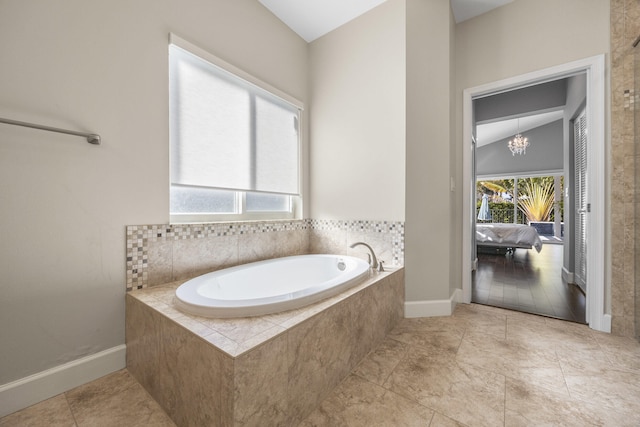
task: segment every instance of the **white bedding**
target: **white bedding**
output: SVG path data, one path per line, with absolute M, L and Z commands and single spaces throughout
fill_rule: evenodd
M 478 245 L 485 246 L 529 248 L 534 247 L 539 253 L 542 248 L 542 242 L 535 228 L 526 225 L 518 224 L 476 224 L 476 242 Z

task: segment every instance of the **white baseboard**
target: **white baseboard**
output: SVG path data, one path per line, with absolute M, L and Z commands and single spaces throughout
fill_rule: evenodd
M 126 347 L 125 344 L 70 362 L 0 386 L 0 417 L 7 415 L 91 381 L 126 367 Z
M 452 294 L 449 299 L 439 300 L 417 301 L 411 301 L 405 302 L 405 318 L 433 317 L 440 316 L 450 316 L 453 312 L 457 303 L 462 301 L 462 289 L 456 289 Z
M 602 332 L 611 333 L 612 316 L 609 314 L 604 314 L 602 318 L 600 326 L 601 326 L 600 331 Z
M 562 279 L 568 283 L 574 283 L 574 273 L 569 271 L 564 267 L 562 269 Z

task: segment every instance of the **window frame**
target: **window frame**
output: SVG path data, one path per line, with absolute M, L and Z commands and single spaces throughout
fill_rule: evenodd
M 170 213 L 170 224 L 198 223 L 222 222 L 243 221 L 276 220 L 292 220 L 301 218 L 301 196 L 288 196 L 289 200 L 290 206 L 288 211 L 246 211 L 246 191 L 235 191 L 236 195 L 236 205 L 237 213 Z
M 246 197 L 247 191 L 228 189 L 236 193 L 236 212 L 232 213 L 172 213 L 169 208 L 170 224 L 241 221 L 262 220 L 283 220 L 300 219 L 302 215 L 302 178 L 303 172 L 302 151 L 303 147 L 302 140 L 302 113 L 304 109 L 304 104 L 295 98 L 210 53 L 203 49 L 171 33 L 169 33 L 169 46 L 174 45 L 218 67 L 240 79 L 263 90 L 299 109 L 298 120 L 298 187 L 300 191 L 300 195 L 289 195 L 289 211 L 255 211 L 247 212 L 246 207 Z M 266 192 L 257 192 L 255 193 L 270 194 Z M 172 184 L 170 180 L 169 185 L 169 190 Z

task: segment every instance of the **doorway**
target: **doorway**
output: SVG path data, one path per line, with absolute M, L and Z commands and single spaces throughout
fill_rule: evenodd
M 579 323 L 585 323 L 585 296 L 576 285 L 567 284 L 561 278 L 562 256 L 562 245 L 546 245 L 540 253 L 534 250 L 518 249 L 512 254 L 506 255 L 478 252 L 478 267 L 473 273 L 472 302 Z
M 605 314 L 604 299 L 604 226 L 605 222 L 604 185 L 605 146 L 604 119 L 605 100 L 604 95 L 605 80 L 604 71 L 604 55 L 597 56 L 500 81 L 464 90 L 463 99 L 463 139 L 464 143 L 463 158 L 463 210 L 464 214 L 463 229 L 463 302 L 471 303 L 472 285 L 472 273 L 477 263 L 477 257 L 475 245 L 475 185 L 473 131 L 474 116 L 473 100 L 494 94 L 511 91 L 516 88 L 524 88 L 582 73 L 586 74 L 587 102 L 585 108 L 589 130 L 590 144 L 587 156 L 589 171 L 587 178 L 587 195 L 591 208 L 587 214 L 586 233 L 589 238 L 589 251 L 586 255 L 586 320 L 591 328 L 602 331 L 610 332 L 610 315 Z M 572 273 L 563 269 L 562 274 Z
M 564 250 L 567 246 L 564 241 L 564 175 L 559 171 L 557 175 L 494 178 L 478 177 L 476 191 L 479 204 L 476 227 L 477 268 L 472 272 L 472 302 L 581 323 L 585 323 L 585 296 L 575 284 L 568 283 L 563 277 Z M 544 152 L 543 134 L 552 142 L 562 146 L 562 128 L 555 122 L 555 132 L 522 131 L 530 137 L 532 149 Z M 503 140 L 490 143 L 503 151 L 507 147 Z M 478 149 L 481 155 L 492 148 L 486 144 Z

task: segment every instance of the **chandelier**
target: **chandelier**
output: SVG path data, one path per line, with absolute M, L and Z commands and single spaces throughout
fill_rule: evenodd
M 517 133 L 513 139 L 508 141 L 508 147 L 514 157 L 516 153 L 517 154 L 521 155 L 526 153 L 526 149 L 529 145 L 529 142 L 527 138 L 522 136 L 519 131 L 519 118 L 518 120 L 518 128 Z

